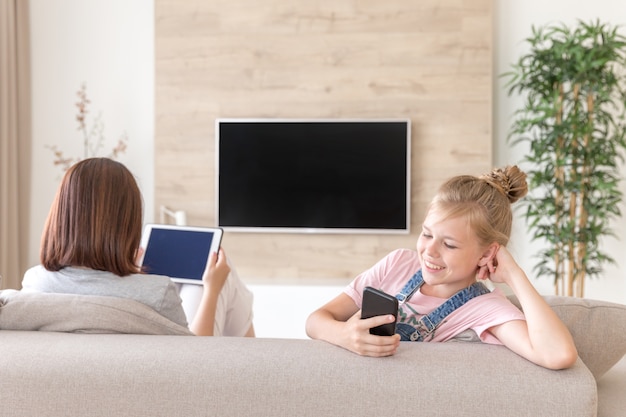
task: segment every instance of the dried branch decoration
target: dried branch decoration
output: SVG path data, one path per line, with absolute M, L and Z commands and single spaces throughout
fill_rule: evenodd
M 91 157 L 99 156 L 100 152 L 104 147 L 105 142 L 104 131 L 104 124 L 102 121 L 102 115 L 100 112 L 94 119 L 91 128 L 88 128 L 87 121 L 88 105 L 92 102 L 87 98 L 86 85 L 83 83 L 77 93 L 79 100 L 76 104 L 78 111 L 76 118 L 78 122 L 78 130 L 82 133 L 83 139 L 83 156 L 71 157 L 66 155 L 59 149 L 57 145 L 46 145 L 46 147 L 52 151 L 54 156 L 53 164 L 60 167 L 65 171 L 75 163 L 83 159 Z M 127 150 L 128 135 L 124 132 L 120 137 L 115 145 L 107 155 L 101 155 L 112 159 L 116 159 Z

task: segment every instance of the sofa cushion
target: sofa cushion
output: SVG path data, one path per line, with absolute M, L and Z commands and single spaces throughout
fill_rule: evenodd
M 543 296 L 546 301 L 569 329 L 574 339 L 580 357 L 590 370 L 597 380 L 619 361 L 626 353 L 626 305 L 597 300 L 560 296 Z M 508 297 L 519 307 L 519 302 L 515 296 Z
M 624 417 L 624 410 L 626 410 L 626 396 L 623 395 L 626 393 L 626 355 L 603 376 L 597 381 L 598 393 L 598 417 Z
M 504 347 L 479 343 L 401 343 L 395 356 L 381 358 L 364 357 L 320 340 L 229 337 L 185 337 L 0 331 L 0 393 L 3 417 L 23 417 L 194 416 L 249 417 L 283 416 L 318 417 L 322 416 L 369 417 L 412 415 L 446 417 L 541 417 L 548 416 L 587 417 L 596 415 L 597 405 L 596 381 L 580 358 L 573 367 L 562 371 L 552 371 L 529 362 Z
M 135 300 L 115 297 L 84 295 L 27 292 L 12 290 L 0 291 L 0 330 L 33 330 L 60 332 L 101 333 L 150 334 L 183 335 L 192 335 L 189 329 L 173 322 L 159 314 L 149 307 Z

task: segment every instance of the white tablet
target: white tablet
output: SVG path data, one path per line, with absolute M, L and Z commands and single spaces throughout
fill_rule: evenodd
M 155 224 L 147 224 L 144 228 L 141 244 L 143 251 L 143 256 L 140 262 L 143 272 L 151 274 L 164 275 L 170 277 L 173 281 L 187 283 L 202 284 L 202 276 L 211 252 L 218 252 L 223 234 L 222 228 L 217 228 Z

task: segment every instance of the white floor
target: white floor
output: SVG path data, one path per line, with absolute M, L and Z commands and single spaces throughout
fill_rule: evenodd
M 248 288 L 254 293 L 254 323 L 256 336 L 266 338 L 308 338 L 305 331 L 305 321 L 310 313 L 336 296 L 344 289 L 345 285 L 278 285 L 248 284 Z

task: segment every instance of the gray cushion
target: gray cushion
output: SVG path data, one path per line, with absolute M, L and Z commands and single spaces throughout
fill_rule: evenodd
M 11 290 L 0 291 L 0 330 L 24 330 L 64 332 L 97 333 L 154 334 L 179 335 L 192 335 L 188 328 L 179 325 L 162 316 L 148 306 L 134 300 L 114 297 L 49 293 L 26 292 Z
M 371 417 L 412 415 L 446 417 L 539 417 L 550 416 L 587 417 L 596 415 L 597 404 L 596 381 L 580 359 L 571 369 L 552 371 L 533 364 L 504 347 L 477 343 L 402 343 L 396 355 L 384 358 L 363 357 L 320 340 L 225 337 L 186 337 L 1 331 L 0 336 L 0 388 L 3 417 L 66 416 L 206 416 L 237 417 L 296 416 L 300 417 L 341 416 Z
M 597 382 L 599 402 L 598 403 L 598 417 L 624 417 L 626 408 L 626 396 L 623 395 L 626 393 L 626 357 L 624 357 L 604 375 Z
M 543 296 L 546 301 L 569 329 L 574 339 L 580 357 L 597 379 L 599 378 L 618 362 L 626 353 L 626 306 L 620 304 L 603 301 L 560 296 Z M 510 299 L 519 307 L 519 301 L 512 295 Z

